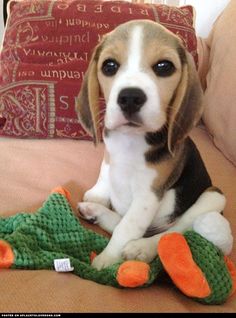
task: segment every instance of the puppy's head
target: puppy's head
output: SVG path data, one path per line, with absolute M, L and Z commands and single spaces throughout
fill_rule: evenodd
M 192 57 L 184 48 L 179 38 L 157 23 L 145 20 L 139 20 L 122 24 L 113 31 L 105 36 L 102 41 L 95 49 L 88 68 L 77 102 L 77 109 L 79 117 L 87 130 L 93 135 L 96 143 L 99 139 L 98 130 L 98 99 L 100 89 L 106 101 L 105 124 L 106 129 L 111 130 L 131 131 L 139 133 L 157 132 L 165 126 L 168 132 L 167 140 L 170 153 L 174 150 L 176 144 L 180 143 L 188 134 L 190 130 L 201 117 L 201 98 L 202 94 L 195 66 Z

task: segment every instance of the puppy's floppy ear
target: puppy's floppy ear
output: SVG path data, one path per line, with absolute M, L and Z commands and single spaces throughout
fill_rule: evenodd
M 168 148 L 171 153 L 173 153 L 177 145 L 183 141 L 193 127 L 197 124 L 200 119 L 202 112 L 202 91 L 200 83 L 193 59 L 191 55 L 183 49 L 181 47 L 182 74 L 181 78 L 173 97 L 171 103 L 169 110 L 168 117 Z
M 98 125 L 99 117 L 99 84 L 97 74 L 97 64 L 100 53 L 102 48 L 103 41 L 96 46 L 94 50 L 87 70 L 85 74 L 83 82 L 78 96 L 76 99 L 76 109 L 78 117 L 85 130 L 92 136 L 95 144 L 97 144 L 101 139 L 100 133 Z

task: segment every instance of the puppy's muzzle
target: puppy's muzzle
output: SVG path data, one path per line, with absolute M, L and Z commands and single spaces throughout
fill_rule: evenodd
M 138 112 L 145 103 L 147 99 L 146 95 L 141 89 L 137 88 L 125 88 L 120 91 L 117 101 L 123 113 L 126 118 L 130 118 L 133 115 Z

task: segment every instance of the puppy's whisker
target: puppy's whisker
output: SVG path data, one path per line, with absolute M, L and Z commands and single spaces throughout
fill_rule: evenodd
M 102 118 L 103 116 L 103 119 L 105 115 L 105 111 L 103 112 L 97 113 L 95 116 L 95 118 L 96 120 Z
M 104 107 L 102 110 L 101 108 L 97 114 L 105 113 L 106 109 Z
M 98 121 L 96 121 L 96 125 L 99 125 L 103 123 L 103 119 L 102 119 Z
M 102 117 L 97 120 L 96 121 L 96 125 L 99 126 L 104 120 L 104 116 Z
M 100 117 L 98 117 L 98 118 L 94 120 L 96 126 L 97 125 L 101 125 L 99 124 L 103 123 L 104 119 L 104 116 Z
M 100 110 L 95 116 L 95 122 L 98 118 L 99 120 L 102 116 L 105 117 L 102 115 L 105 115 L 105 110 Z

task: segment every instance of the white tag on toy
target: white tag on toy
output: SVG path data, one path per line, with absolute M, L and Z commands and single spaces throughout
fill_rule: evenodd
M 69 258 L 64 258 L 66 259 L 55 259 L 54 262 L 54 267 L 57 272 L 69 272 L 75 270 L 73 269 L 75 268 L 71 267 L 70 260 Z

